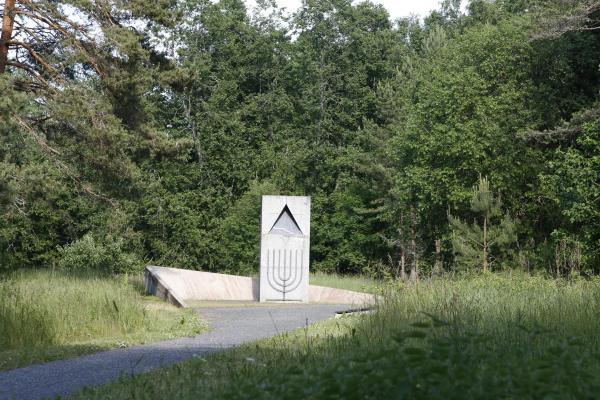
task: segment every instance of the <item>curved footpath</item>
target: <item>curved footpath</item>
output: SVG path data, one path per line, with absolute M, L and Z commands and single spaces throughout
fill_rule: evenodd
M 196 309 L 210 325 L 210 331 L 191 338 L 182 338 L 129 348 L 111 350 L 67 360 L 57 361 L 25 367 L 0 373 L 0 399 L 26 399 L 30 400 L 50 398 L 72 394 L 87 386 L 94 386 L 106 384 L 124 375 L 135 375 L 195 357 L 237 346 L 249 342 L 273 336 L 280 333 L 297 329 L 313 323 L 333 317 L 335 313 L 349 310 L 352 306 L 328 305 L 275 305 L 273 306 L 210 308 L 202 308 Z

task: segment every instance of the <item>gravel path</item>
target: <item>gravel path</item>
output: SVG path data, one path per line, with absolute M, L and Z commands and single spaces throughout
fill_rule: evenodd
M 279 333 L 293 330 L 332 317 L 337 312 L 349 310 L 350 306 L 328 305 L 278 305 L 276 306 L 211 308 L 197 308 L 203 319 L 208 321 L 211 331 L 192 338 L 183 338 L 130 348 L 112 350 L 68 360 L 56 361 L 17 369 L 0 373 L 0 400 L 11 399 L 24 399 L 33 400 L 69 395 L 87 386 L 95 386 L 108 383 L 125 374 L 138 374 L 197 356 L 237 346 L 252 341 L 273 336 Z

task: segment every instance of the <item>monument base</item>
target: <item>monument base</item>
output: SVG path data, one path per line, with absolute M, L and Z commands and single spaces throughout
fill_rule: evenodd
M 188 307 L 188 303 L 207 301 L 222 302 L 259 302 L 259 283 L 257 278 L 205 272 L 154 266 L 147 266 L 144 275 L 145 286 L 147 293 L 160 297 L 180 307 Z M 376 296 L 370 294 L 320 286 L 309 285 L 308 292 L 309 303 L 327 304 L 345 304 L 357 306 L 366 306 L 375 304 L 377 300 Z M 300 301 L 284 301 L 279 300 L 267 303 L 288 304 L 301 304 Z

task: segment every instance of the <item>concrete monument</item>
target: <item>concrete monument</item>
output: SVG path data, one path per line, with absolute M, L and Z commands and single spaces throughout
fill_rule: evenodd
M 309 299 L 309 266 L 310 244 L 310 197 L 290 196 L 262 196 L 260 276 L 259 297 L 261 302 L 298 302 L 307 303 Z
M 248 304 L 259 301 L 259 279 L 250 277 L 238 276 L 184 269 L 179 269 L 154 266 L 147 266 L 145 270 L 145 283 L 147 293 L 155 295 L 181 307 L 188 307 L 188 303 L 193 304 L 198 301 L 221 302 L 228 302 L 233 301 L 237 304 Z M 310 303 L 323 304 L 346 304 L 361 307 L 372 305 L 376 303 L 377 299 L 374 295 L 334 288 L 310 285 L 308 290 Z

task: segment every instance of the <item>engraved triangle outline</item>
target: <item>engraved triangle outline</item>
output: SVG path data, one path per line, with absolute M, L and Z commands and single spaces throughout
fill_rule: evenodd
M 287 204 L 283 207 L 283 208 L 276 220 L 269 231 L 269 235 L 270 234 L 274 231 L 273 230 L 285 213 L 287 212 L 287 214 L 291 219 L 295 226 L 297 228 L 301 235 L 303 235 L 303 233 L 298 224 L 294 216 L 289 208 Z

